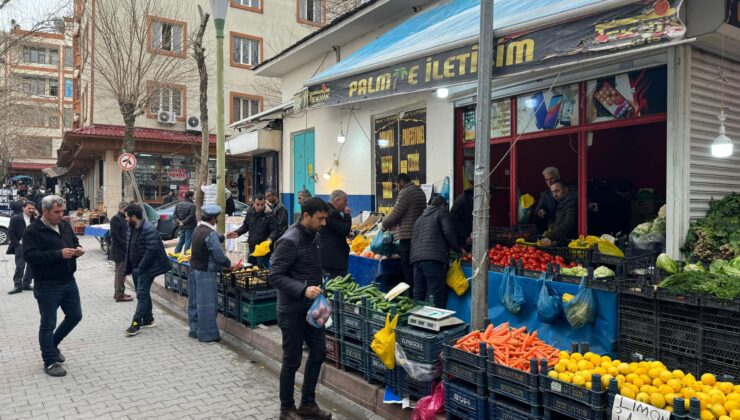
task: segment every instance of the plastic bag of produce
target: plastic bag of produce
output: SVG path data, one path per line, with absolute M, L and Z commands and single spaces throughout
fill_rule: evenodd
M 580 284 L 578 293 L 571 300 L 563 302 L 563 307 L 566 318 L 570 325 L 575 328 L 579 328 L 591 323 L 595 320 L 596 308 L 596 301 L 592 290 L 586 287 L 585 278 L 583 278 Z
M 444 385 L 443 381 L 439 381 L 434 387 L 431 395 L 421 398 L 417 403 L 412 414 L 412 420 L 434 420 L 437 414 L 442 412 L 444 407 Z
M 549 285 L 547 281 L 541 279 L 539 281 L 540 285 L 540 289 L 537 301 L 537 313 L 538 319 L 542 322 L 551 323 L 558 318 L 562 311 L 562 300 L 559 294 Z
M 365 236 L 359 233 L 352 241 L 350 249 L 357 254 L 359 254 L 364 251 L 364 249 L 370 245 L 370 240 Z
M 640 235 L 637 234 L 633 231 L 629 236 L 630 244 L 635 248 L 645 250 L 654 250 L 656 244 L 664 243 L 665 239 L 665 235 L 656 233 L 648 233 Z
M 396 345 L 395 350 L 396 364 L 402 367 L 408 376 L 418 381 L 431 381 L 437 378 L 440 373 L 438 364 L 427 364 L 414 361 L 408 359 L 401 345 Z
M 379 231 L 371 243 L 371 251 L 377 254 L 388 256 L 392 255 L 394 251 L 394 240 L 392 232 L 387 232 Z
M 447 273 L 446 284 L 459 296 L 464 295 L 470 285 L 460 266 L 460 261 L 459 259 L 452 263 Z
M 306 320 L 311 326 L 318 328 L 323 328 L 331 326 L 331 322 L 330 320 L 332 313 L 331 305 L 324 295 L 320 294 L 314 301 L 307 313 Z
M 515 280 L 514 276 L 510 275 L 510 268 L 506 268 L 503 274 L 503 279 L 499 289 L 501 302 L 508 311 L 513 314 L 519 314 L 525 301 L 521 287 Z
M 395 329 L 397 325 L 399 316 L 397 313 L 391 321 L 390 314 L 387 314 L 385 326 L 375 334 L 371 344 L 371 348 L 388 369 L 394 369 L 396 364 L 395 353 L 395 345 L 396 341 L 395 334 Z
M 663 253 L 658 256 L 656 262 L 656 266 L 662 270 L 670 274 L 675 274 L 679 272 L 679 267 L 677 262 L 669 257 L 667 254 Z

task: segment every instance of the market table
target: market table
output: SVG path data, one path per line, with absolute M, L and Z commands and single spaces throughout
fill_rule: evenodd
M 103 252 L 108 255 L 110 251 L 110 238 L 109 234 L 110 230 L 110 223 L 105 224 L 91 225 L 85 226 L 84 231 L 85 236 L 91 236 L 95 237 L 98 241 Z
M 591 351 L 601 354 L 608 354 L 615 355 L 617 335 L 617 293 L 598 290 L 593 290 L 597 303 L 596 319 L 593 323 L 577 329 L 570 326 L 563 315 L 551 324 L 539 321 L 537 317 L 536 301 L 539 291 L 536 279 L 518 276 L 514 276 L 523 291 L 525 301 L 520 314 L 516 315 L 509 313 L 500 302 L 499 287 L 504 277 L 503 273 L 489 271 L 488 280 L 488 316 L 494 324 L 509 322 L 515 327 L 526 326 L 528 331 L 537 330 L 540 339 L 556 347 L 569 350 L 573 342 L 588 342 Z M 458 296 L 453 292 L 449 293 L 447 308 L 457 311 L 457 317 L 470 323 L 471 309 L 471 294 L 470 289 L 462 296 Z M 551 282 L 552 287 L 561 295 L 566 292 L 575 295 L 578 290 L 578 285 L 556 282 Z M 463 266 L 463 271 L 469 279 L 472 271 L 470 267 Z
M 348 271 L 359 285 L 363 286 L 373 282 L 381 283 L 381 289 L 385 291 L 385 278 L 392 276 L 403 276 L 400 259 L 396 258 L 390 258 L 381 260 L 353 255 L 349 255 Z

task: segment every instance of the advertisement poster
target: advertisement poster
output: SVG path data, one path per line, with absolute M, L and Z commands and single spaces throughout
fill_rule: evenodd
M 399 148 L 399 164 L 401 173 L 407 173 L 415 184 L 420 185 L 426 182 L 425 171 L 426 173 L 426 108 L 409 111 L 402 112 L 399 124 L 400 141 Z
M 395 201 L 396 195 L 393 186 L 393 181 L 396 175 L 400 172 L 398 166 L 398 114 L 376 119 L 374 125 L 375 159 L 376 201 L 377 211 L 384 213 L 390 212 Z
M 625 119 L 667 112 L 667 71 L 665 67 L 647 69 L 596 79 L 587 82 L 587 89 L 586 122 L 592 123 Z
M 511 135 L 511 101 L 508 97 L 504 99 L 494 100 L 491 104 L 491 125 L 490 138 L 507 137 Z M 463 142 L 474 142 L 476 135 L 476 106 L 467 107 L 463 112 Z
M 571 126 L 579 124 L 579 113 L 578 100 L 579 94 L 578 84 L 554 87 L 551 91 L 545 90 L 525 94 L 517 97 L 517 134 L 537 132 Z

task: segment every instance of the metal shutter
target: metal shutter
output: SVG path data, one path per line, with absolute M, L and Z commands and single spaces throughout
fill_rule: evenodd
M 690 146 L 690 204 L 689 213 L 691 220 L 704 217 L 708 208 L 709 200 L 713 197 L 717 199 L 733 192 L 740 192 L 740 63 L 726 59 L 723 61 L 720 57 L 692 47 Z M 721 86 L 718 77 L 718 70 L 721 66 L 728 80 L 725 84 L 725 107 L 730 110 L 726 113 L 726 122 L 727 136 L 734 141 L 735 147 L 733 156 L 725 159 L 712 158 L 710 151 L 710 145 L 718 133 L 719 122 L 717 118 L 721 104 Z

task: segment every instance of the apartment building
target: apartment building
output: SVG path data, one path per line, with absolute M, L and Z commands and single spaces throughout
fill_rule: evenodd
M 159 203 L 169 190 L 181 195 L 195 188 L 195 171 L 202 135 L 200 108 L 200 81 L 193 54 L 192 41 L 201 21 L 198 6 L 210 14 L 210 0 L 158 0 L 138 2 L 151 8 L 136 15 L 146 27 L 145 52 L 170 63 L 170 71 L 157 77 L 146 77 L 141 86 L 149 100 L 136 120 L 134 133 L 137 167 L 133 173 L 143 199 L 153 204 Z M 111 89 L 111 74 L 101 64 L 101 43 L 118 42 L 109 34 L 103 33 L 105 16 L 111 9 L 105 3 L 115 0 L 76 0 L 72 45 L 74 50 L 73 127 L 65 136 L 53 173 L 67 179 L 79 179 L 93 208 L 105 206 L 112 215 L 122 195 L 123 175 L 116 160 L 123 149 L 124 125 L 119 98 Z M 280 85 L 272 79 L 255 76 L 250 69 L 323 25 L 332 16 L 325 0 L 230 0 L 225 25 L 224 54 L 224 109 L 226 125 L 277 106 L 281 100 Z M 241 200 L 247 199 L 254 184 L 278 187 L 278 167 L 280 143 L 275 148 L 259 149 L 227 158 L 227 183 Z M 208 77 L 208 116 L 212 158 L 209 166 L 211 173 L 215 172 L 216 94 L 216 35 L 212 18 L 203 37 Z M 130 34 L 116 34 L 115 38 L 124 38 Z M 227 138 L 236 132 L 227 128 Z M 120 10 L 126 2 L 115 3 Z M 158 74 L 155 68 L 149 74 Z

